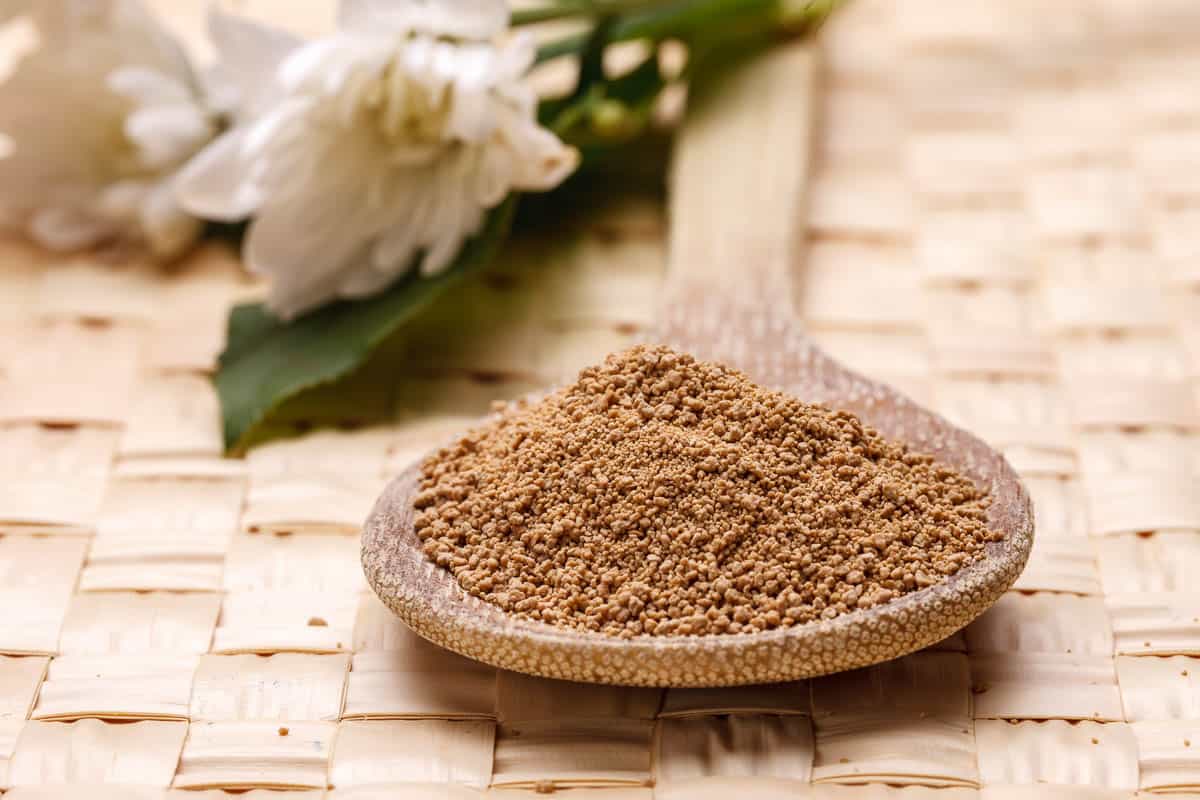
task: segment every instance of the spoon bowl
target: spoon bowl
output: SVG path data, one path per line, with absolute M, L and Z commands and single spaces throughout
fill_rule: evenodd
M 1031 499 L 1008 462 L 981 441 L 888 387 L 843 368 L 808 341 L 791 310 L 790 274 L 797 260 L 796 221 L 801 219 L 809 124 L 806 89 L 812 86 L 813 55 L 806 46 L 788 46 L 737 70 L 709 98 L 694 97 L 673 163 L 671 259 L 665 303 L 657 327 L 646 340 L 740 369 L 756 382 L 809 402 L 852 411 L 871 427 L 954 468 L 991 494 L 986 524 L 1004 537 L 986 545 L 985 557 L 940 582 L 878 606 L 796 626 L 755 633 L 618 638 L 517 618 L 461 589 L 452 574 L 426 559 L 414 529 L 413 497 L 420 481 L 420 465 L 413 465 L 387 488 L 364 526 L 363 563 L 368 580 L 383 602 L 418 634 L 450 650 L 499 667 L 551 678 L 625 685 L 704 687 L 788 681 L 874 664 L 929 646 L 956 632 L 994 603 L 1020 575 L 1033 543 Z M 730 201 L 755 196 L 756 212 L 748 217 L 729 210 Z M 768 162 L 764 154 L 785 154 Z
M 413 497 L 421 474 L 417 464 L 395 479 L 378 502 L 365 527 L 363 557 L 368 580 L 387 606 L 420 635 L 446 648 L 499 667 L 546 677 L 612 684 L 693 687 L 788 681 L 864 666 L 897 657 L 935 643 L 957 631 L 989 607 L 1015 581 L 1027 559 L 1033 540 L 1032 508 L 1028 494 L 1004 458 L 976 438 L 890 389 L 842 368 L 800 338 L 764 365 L 787 376 L 787 382 L 764 380 L 764 373 L 750 372 L 752 378 L 802 398 L 850 410 L 890 438 L 899 439 L 961 472 L 990 492 L 987 526 L 1004 534 L 1003 539 L 986 545 L 986 557 L 940 582 L 876 607 L 802 625 L 749 634 L 616 638 L 517 618 L 461 589 L 452 574 L 424 557 L 414 529 Z M 703 359 L 717 355 L 690 346 L 689 351 Z M 678 350 L 685 342 L 665 340 Z

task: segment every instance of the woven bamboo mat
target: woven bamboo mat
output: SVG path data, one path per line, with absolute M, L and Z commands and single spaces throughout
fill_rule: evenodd
M 560 788 L 567 800 L 700 800 L 729 797 L 912 800 L 999 800 L 1043 797 L 1114 800 L 1140 792 L 1200 791 L 1200 413 L 1195 396 L 1200 335 L 1200 6 L 1188 0 L 1147 3 L 856 0 L 826 32 L 820 141 L 800 304 L 813 335 L 842 360 L 900 386 L 1003 448 L 1035 492 L 1039 539 L 1017 589 L 973 626 L 936 648 L 871 669 L 789 686 L 664 692 L 563 684 L 496 671 L 435 649 L 409 635 L 368 593 L 358 566 L 358 524 L 386 479 L 493 399 L 559 380 L 634 336 L 652 321 L 664 256 L 664 210 L 649 200 L 603 215 L 567 243 L 522 243 L 518 263 L 466 288 L 398 345 L 406 371 L 387 384 L 352 387 L 353 405 L 391 416 L 392 425 L 322 431 L 262 446 L 243 461 L 221 460 L 216 401 L 208 382 L 228 303 L 252 293 L 229 251 L 214 245 L 171 272 L 84 257 L 56 260 L 11 241 L 0 248 L 0 665 L 0 784 L 9 799 L 231 797 L 221 790 L 257 788 L 249 797 L 393 798 L 520 798 Z

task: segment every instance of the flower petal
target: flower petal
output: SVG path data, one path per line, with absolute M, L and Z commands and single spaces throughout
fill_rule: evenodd
M 186 159 L 212 137 L 215 131 L 214 126 L 205 113 L 198 106 L 187 104 L 177 104 L 139 109 L 126 118 L 124 128 L 127 137 L 138 145 L 141 165 L 149 169 L 158 170 L 173 168 Z
M 0 8 L 0 19 L 19 13 L 28 12 L 36 26 L 42 47 L 61 49 L 65 57 L 76 59 L 75 63 L 99 68 L 102 73 L 108 71 L 97 63 L 88 61 L 96 54 L 80 52 L 80 48 L 94 48 L 99 39 L 118 52 L 124 51 L 127 56 L 124 61 L 182 76 L 190 74 L 189 62 L 181 45 L 155 18 L 139 0 L 7 0 Z
M 331 62 L 335 60 L 337 53 L 343 49 L 343 42 L 337 35 L 307 43 L 295 49 L 287 55 L 279 65 L 279 82 L 287 92 L 295 93 L 316 84 L 323 76 Z
M 453 80 L 454 89 L 453 102 L 447 122 L 447 132 L 451 137 L 470 142 L 481 142 L 490 136 L 496 125 L 491 109 L 493 100 L 488 91 L 495 61 L 494 52 L 490 47 L 464 47 L 460 48 L 454 67 Z
M 382 70 L 395 50 L 396 44 L 391 38 L 378 35 L 366 36 L 352 36 L 337 34 L 299 46 L 285 58 L 278 71 L 280 84 L 289 95 L 302 94 L 340 96 L 344 102 L 346 93 L 351 93 L 355 103 L 360 97 L 346 86 L 364 73 L 374 73 Z
M 172 258 L 182 253 L 199 237 L 204 223 L 187 213 L 178 205 L 168 181 L 150 193 L 141 206 L 140 221 L 144 237 L 153 254 L 162 258 Z
M 371 255 L 371 264 L 373 269 L 378 272 L 398 275 L 407 270 L 416 250 L 416 242 L 419 232 L 412 224 L 410 219 L 403 219 L 386 230 L 373 244 Z
M 355 228 L 352 218 L 330 206 L 328 216 L 338 221 L 313 227 L 296 224 L 296 217 L 289 204 L 265 205 L 250 226 L 243 251 L 247 267 L 254 273 L 271 279 L 268 306 L 283 319 L 290 319 L 334 299 L 347 271 L 357 267 L 356 258 L 366 263 L 365 251 L 368 244 Z
M 106 217 L 110 219 L 129 219 L 137 217 L 141 204 L 145 202 L 150 190 L 145 182 L 136 180 L 122 180 L 109 185 L 101 193 L 98 199 L 97 208 Z
M 347 140 L 340 128 L 315 133 L 307 141 L 303 160 L 318 165 L 290 182 L 277 187 L 267 195 L 251 227 L 243 251 L 248 268 L 271 279 L 270 307 L 285 317 L 294 316 L 335 297 L 345 276 L 369 262 L 369 247 L 382 226 L 381 219 L 390 209 L 367 209 L 361 190 L 377 168 L 378 156 L 370 147 L 370 136 L 356 131 L 361 138 Z
M 436 275 L 444 271 L 451 265 L 464 243 L 466 236 L 457 231 L 443 233 L 426 251 L 421 261 L 420 268 L 421 275 L 427 277 Z M 477 230 L 479 225 L 473 226 Z M 470 233 L 475 233 L 474 229 Z
M 383 290 L 398 278 L 398 271 L 380 271 L 375 269 L 368 259 L 363 259 L 361 263 L 356 266 L 352 266 L 349 271 L 340 278 L 337 288 L 337 296 L 348 299 L 356 299 L 371 296 Z
M 30 235 L 52 249 L 75 249 L 113 238 L 143 239 L 155 249 L 180 247 L 200 225 L 166 200 L 156 205 L 152 195 L 169 179 L 172 170 L 212 136 L 213 128 L 197 93 L 194 76 L 182 46 L 138 0 L 39 0 L 29 5 L 41 45 L 19 62 L 11 77 L 0 86 L 0 122 L 13 150 L 0 163 L 0 212 L 7 219 L 23 224 Z M 149 219 L 158 229 L 150 231 L 142 224 Z
M 123 66 L 110 73 L 106 79 L 106 84 L 111 90 L 128 98 L 138 105 L 176 104 L 189 102 L 193 99 L 189 88 L 174 77 L 165 74 L 157 70 L 139 66 Z
M 173 75 L 190 84 L 194 77 L 189 58 L 181 43 L 145 6 L 140 0 L 52 0 L 51 4 L 63 5 L 72 10 L 79 20 L 90 16 L 89 22 L 98 27 L 89 33 L 109 36 L 122 51 L 124 63 L 134 63 Z M 74 43 L 66 42 L 68 48 Z
M 575 171 L 579 164 L 580 156 L 577 150 L 564 144 L 553 132 L 539 126 L 534 120 L 518 120 L 512 119 L 506 129 L 508 143 L 516 152 L 517 169 L 513 177 L 513 188 L 531 191 L 544 191 L 554 188 Z
M 535 37 L 528 30 L 521 30 L 508 37 L 498 49 L 497 53 L 498 57 L 495 68 L 497 82 L 505 82 L 518 79 L 525 75 L 532 67 L 536 59 L 537 45 Z
M 276 100 L 282 91 L 277 79 L 278 69 L 291 52 L 303 44 L 303 40 L 284 30 L 267 26 L 237 15 L 222 12 L 214 4 L 209 15 L 209 32 L 219 57 L 219 62 L 207 78 L 223 96 L 222 101 L 227 105 L 234 96 L 238 115 L 244 117 L 255 116 Z
M 514 182 L 513 177 L 514 165 L 510 155 L 499 147 L 488 147 L 479 162 L 475 179 L 475 194 L 478 201 L 486 207 L 490 208 L 500 203 L 507 194 Z
M 207 219 L 230 221 L 240 220 L 252 214 L 259 206 L 261 198 L 252 183 L 246 179 L 246 167 L 241 155 L 246 128 L 237 128 L 220 136 L 189 161 L 177 175 L 174 188 L 178 202 L 191 213 Z
M 54 207 L 37 212 L 30 221 L 28 230 L 31 237 L 44 246 L 50 249 L 64 251 L 79 249 L 99 243 L 115 234 L 114 226 L 109 222 L 77 209 L 62 207 Z
M 247 161 L 258 160 L 256 167 L 261 167 L 264 161 L 270 166 L 268 156 L 285 148 L 304 149 L 305 140 L 314 138 L 318 131 L 309 131 L 307 117 L 318 107 L 315 102 L 303 96 L 287 98 L 251 124 L 238 128 L 246 132 L 241 147 L 241 157 Z
M 128 157 L 128 147 L 122 147 L 121 125 L 129 102 L 104 88 L 104 75 L 77 71 L 55 50 L 42 47 L 21 61 L 13 75 L 0 84 L 0 130 L 11 144 L 11 152 L 0 161 L 0 205 L 22 216 L 37 208 L 58 205 L 85 209 L 105 183 L 121 177 L 122 162 Z M 94 52 L 89 46 L 82 49 L 86 55 Z

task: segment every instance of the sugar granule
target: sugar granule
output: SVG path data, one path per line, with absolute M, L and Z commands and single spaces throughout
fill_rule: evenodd
M 735 370 L 659 347 L 634 347 L 582 372 L 576 382 L 535 403 L 521 401 L 504 406 L 491 421 L 423 462 L 415 527 L 427 557 L 452 573 L 464 590 L 519 617 L 616 636 L 733 634 L 787 627 L 878 605 L 941 580 L 982 557 L 986 543 L 1000 537 L 986 527 L 987 496 L 959 473 L 885 438 L 848 412 L 823 408 L 759 386 Z

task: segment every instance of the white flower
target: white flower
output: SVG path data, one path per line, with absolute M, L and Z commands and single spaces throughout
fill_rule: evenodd
M 544 190 L 556 186 L 576 167 L 577 155 L 536 122 L 536 94 L 523 80 L 536 52 L 530 38 L 507 35 L 508 8 L 503 0 L 346 0 L 341 6 L 337 33 L 293 48 L 273 72 L 274 82 L 255 77 L 246 89 L 264 109 L 222 137 L 189 166 L 181 182 L 181 200 L 194 213 L 228 221 L 253 215 L 243 254 L 250 270 L 271 278 L 270 306 L 281 316 L 292 317 L 338 297 L 362 297 L 381 291 L 419 259 L 421 273 L 434 274 L 448 266 L 468 238 L 480 229 L 488 211 L 514 190 Z M 220 57 L 246 76 L 245 53 L 231 51 L 227 37 L 213 35 Z
M 160 257 L 174 256 L 193 242 L 203 224 L 178 206 L 171 181 L 179 167 L 210 140 L 217 129 L 182 49 L 136 0 L 39 0 L 35 3 L 8 1 L 0 6 L 0 16 L 10 17 L 26 9 L 31 13 L 41 43 L 18 64 L 12 76 L 0 86 L 0 130 L 11 142 L 11 153 L 0 161 L 0 220 L 22 229 L 47 247 L 70 250 L 116 239 L 138 240 Z

